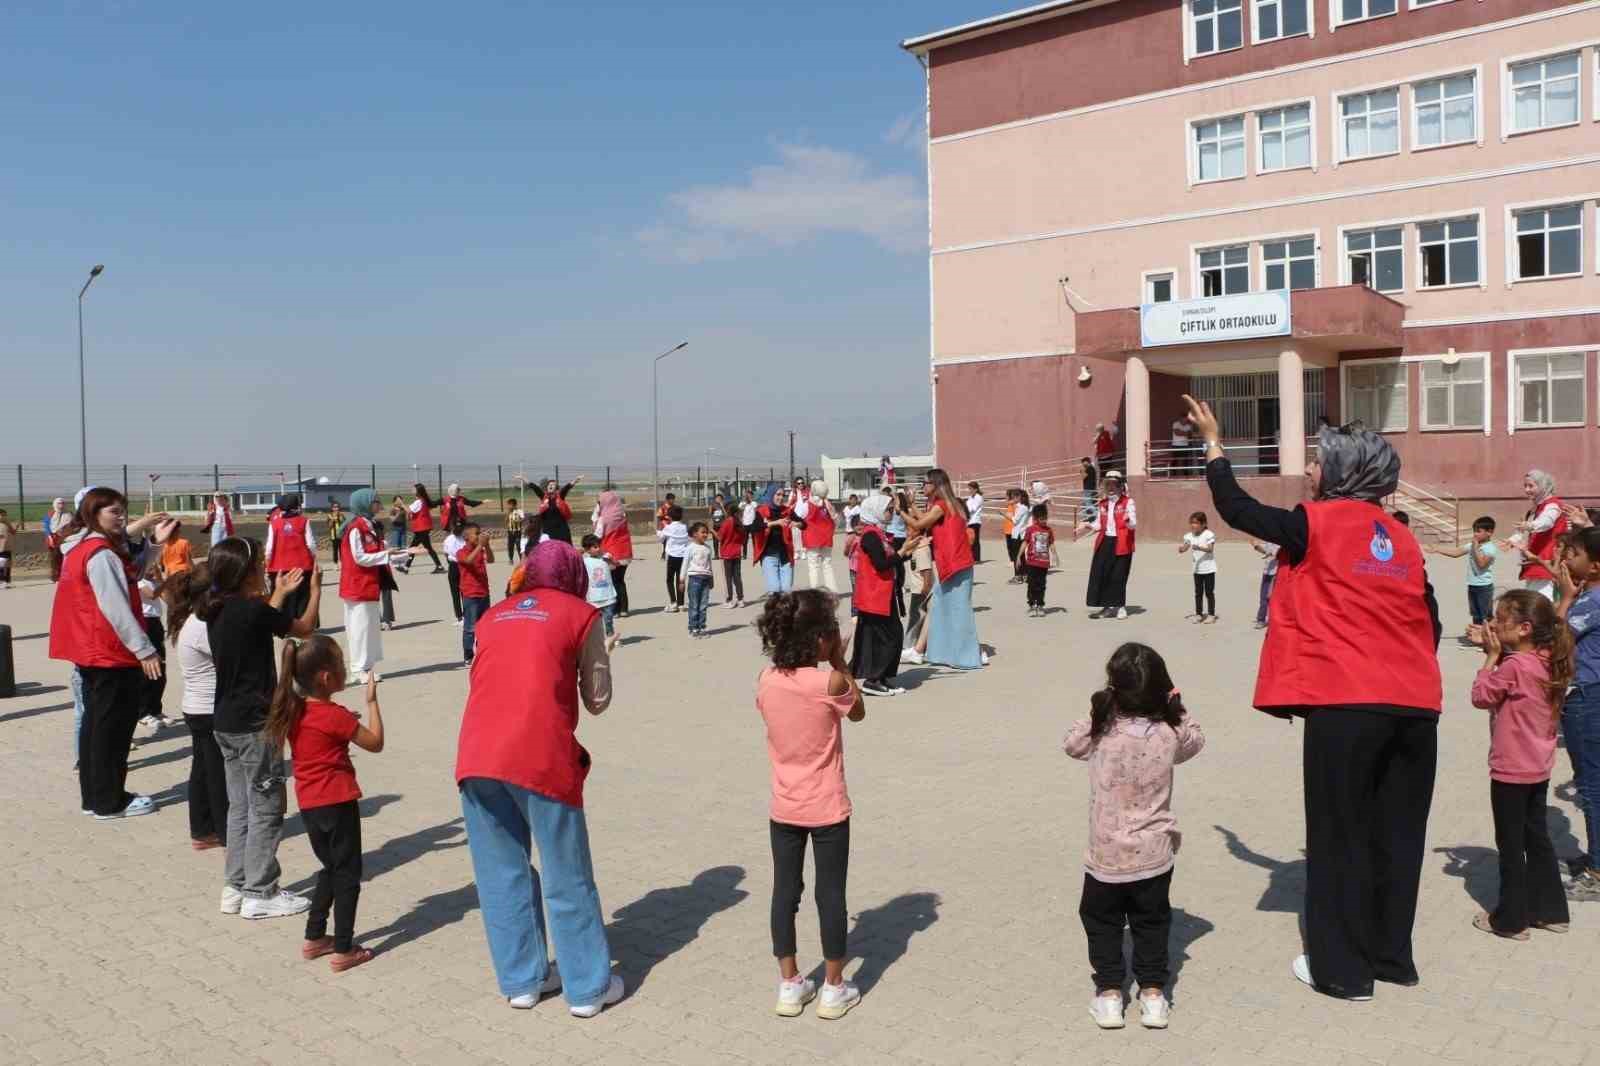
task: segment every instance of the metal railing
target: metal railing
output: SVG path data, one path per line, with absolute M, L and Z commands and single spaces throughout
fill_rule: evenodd
M 1147 476 L 1153 480 L 1204 479 L 1205 445 L 1199 442 L 1186 446 L 1150 444 L 1146 446 Z M 1276 442 L 1264 442 L 1254 439 L 1226 439 L 1221 443 L 1235 472 L 1239 476 L 1275 476 L 1281 473 L 1280 458 L 1281 445 Z M 1318 438 L 1307 437 L 1306 454 L 1308 460 L 1315 457 Z
M 1459 496 L 1442 489 L 1433 490 L 1401 480 L 1396 490 L 1385 502 L 1389 510 L 1406 512 L 1415 536 L 1459 545 L 1461 538 Z

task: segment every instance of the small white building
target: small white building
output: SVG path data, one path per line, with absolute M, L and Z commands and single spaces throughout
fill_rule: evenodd
M 878 488 L 881 457 L 853 457 L 835 458 L 824 455 L 820 458 L 821 478 L 828 486 L 830 497 L 835 500 L 845 500 L 851 493 L 863 497 Z M 916 484 L 921 475 L 936 465 L 932 455 L 890 456 L 897 485 Z

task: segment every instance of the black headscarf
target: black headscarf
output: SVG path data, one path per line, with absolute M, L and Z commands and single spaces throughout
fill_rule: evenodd
M 1377 503 L 1394 492 L 1398 484 L 1401 465 L 1399 455 L 1385 438 L 1357 424 L 1340 428 L 1322 426 L 1318 437 L 1321 478 L 1315 494 L 1317 499 L 1354 499 Z

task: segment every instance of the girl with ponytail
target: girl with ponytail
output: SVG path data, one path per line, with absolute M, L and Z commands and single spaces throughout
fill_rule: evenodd
M 1100 1028 L 1115 1029 L 1125 1026 L 1122 990 L 1125 979 L 1122 944 L 1124 926 L 1132 928 L 1133 968 L 1140 987 L 1141 1023 L 1148 1028 L 1167 1028 L 1170 1006 L 1164 991 L 1170 979 L 1167 944 L 1171 925 L 1170 886 L 1180 835 L 1170 808 L 1174 766 L 1197 756 L 1206 741 L 1200 727 L 1192 721 L 1160 655 L 1145 645 L 1127 642 L 1115 651 L 1106 665 L 1106 686 L 1091 697 L 1091 714 L 1074 725 L 1065 738 L 1064 749 L 1071 758 L 1088 761 L 1091 779 L 1090 830 L 1079 915 L 1085 929 L 1096 992 L 1089 1011 Z
M 1566 933 L 1570 914 L 1559 867 L 1546 822 L 1546 801 L 1556 748 L 1556 728 L 1562 701 L 1574 677 L 1574 636 L 1547 597 L 1535 590 L 1516 589 L 1501 595 L 1493 620 L 1481 626 L 1486 660 L 1474 679 L 1471 694 L 1473 705 L 1491 711 L 1490 794 L 1499 861 L 1500 899 L 1493 912 L 1480 912 L 1472 922 L 1477 929 L 1506 938 L 1527 941 L 1529 926 Z

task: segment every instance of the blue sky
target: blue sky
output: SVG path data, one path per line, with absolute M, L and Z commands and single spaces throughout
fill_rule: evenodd
M 108 265 L 86 298 L 91 462 L 470 461 L 649 462 L 651 355 L 685 338 L 692 346 L 662 364 L 662 460 L 694 463 L 706 447 L 750 461 L 782 459 L 793 427 L 801 458 L 928 446 L 926 200 L 920 67 L 896 46 L 900 38 L 998 11 L 972 3 L 579 5 L 288 5 L 272 8 L 81 0 L 8 11 L 0 39 L 0 201 L 7 205 L 0 284 L 9 395 L 2 439 L 9 462 L 76 462 L 75 292 L 92 263 Z

